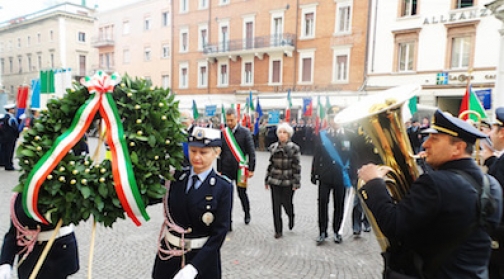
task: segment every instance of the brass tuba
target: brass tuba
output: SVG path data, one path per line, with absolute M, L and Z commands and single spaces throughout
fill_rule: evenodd
M 415 160 L 407 133 L 403 122 L 401 109 L 406 102 L 420 91 L 421 87 L 417 85 L 407 85 L 392 88 L 383 92 L 368 96 L 348 107 L 335 116 L 334 122 L 342 124 L 356 122 L 363 127 L 364 132 L 370 137 L 373 144 L 378 151 L 384 165 L 388 166 L 394 170 L 388 173 L 386 180 L 387 187 L 393 200 L 398 201 L 402 199 L 409 190 L 412 183 L 419 175 L 419 171 Z M 360 193 L 357 191 L 364 211 L 372 227 L 376 237 L 383 251 L 385 251 L 389 245 L 388 239 L 384 236 L 371 212 L 367 207 Z M 360 180 L 356 188 L 361 188 L 363 184 Z

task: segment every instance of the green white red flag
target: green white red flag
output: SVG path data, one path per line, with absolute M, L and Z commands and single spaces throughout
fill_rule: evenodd
M 195 101 L 194 99 L 192 103 L 193 119 L 197 120 L 199 118 L 199 114 L 196 102 Z
M 290 123 L 291 115 L 292 102 L 291 95 L 291 91 L 289 88 L 287 96 L 287 106 L 285 112 L 285 121 L 288 123 Z
M 225 105 L 221 104 L 221 111 L 220 124 L 221 122 L 220 126 L 221 130 L 224 129 L 226 122 L 225 111 L 224 106 Z
M 318 96 L 317 101 L 317 110 L 315 126 L 315 134 L 318 135 L 323 122 L 325 121 L 326 123 L 325 114 L 326 109 L 321 103 L 320 96 Z
M 462 100 L 459 112 L 459 115 L 465 111 L 470 110 L 475 112 L 479 114 L 480 118 L 479 120 L 477 116 L 471 113 L 465 115 L 461 118 L 464 120 L 470 119 L 476 122 L 480 121 L 480 119 L 482 119 L 488 118 L 482 105 L 476 94 L 472 91 L 472 87 L 469 83 L 466 88 L 466 91 L 464 96 Z

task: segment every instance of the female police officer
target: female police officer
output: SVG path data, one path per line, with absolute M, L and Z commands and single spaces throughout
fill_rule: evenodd
M 175 174 L 175 179 L 168 187 L 166 196 L 164 200 L 165 220 L 161 231 L 159 249 L 156 257 L 152 275 L 153 279 L 162 278 L 173 278 L 177 279 L 196 278 L 202 279 L 207 278 L 216 279 L 221 278 L 221 271 L 220 250 L 230 225 L 231 216 L 232 186 L 231 182 L 216 173 L 212 167 L 213 163 L 221 151 L 220 147 L 222 143 L 219 130 L 207 128 L 195 127 L 188 139 L 189 151 L 189 158 L 191 167 Z

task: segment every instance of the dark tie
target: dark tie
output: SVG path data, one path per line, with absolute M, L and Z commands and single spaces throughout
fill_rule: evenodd
M 197 176 L 196 174 L 192 176 L 192 183 L 190 187 L 187 192 L 188 195 L 195 190 L 196 184 L 196 183 L 199 179 L 198 174 Z

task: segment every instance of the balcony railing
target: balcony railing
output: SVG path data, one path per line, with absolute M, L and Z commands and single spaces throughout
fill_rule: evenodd
M 222 41 L 218 43 L 214 44 L 207 44 L 203 50 L 204 54 L 210 55 L 216 53 L 221 53 L 238 52 L 246 50 L 255 50 L 262 49 L 266 51 L 273 48 L 293 48 L 295 45 L 295 35 L 290 33 L 283 33 L 285 34 L 280 34 L 268 36 L 263 36 L 233 40 Z
M 99 47 L 114 46 L 114 39 L 111 37 L 103 36 L 99 36 L 101 37 L 93 37 L 91 42 L 93 47 Z
M 108 73 L 112 73 L 112 72 L 116 71 L 116 67 L 113 65 L 100 65 L 94 64 L 91 66 L 91 70 L 95 72 L 99 70 L 100 70 L 104 71 Z

